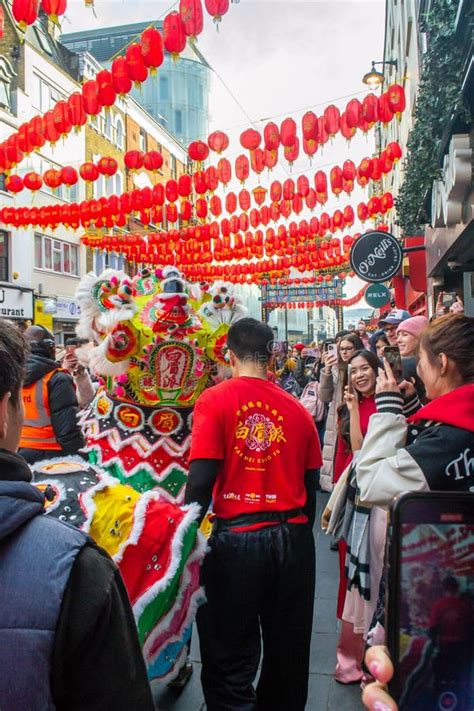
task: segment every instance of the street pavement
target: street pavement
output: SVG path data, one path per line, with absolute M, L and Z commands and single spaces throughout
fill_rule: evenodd
M 338 557 L 337 552 L 330 551 L 328 538 L 319 527 L 320 515 L 329 496 L 318 491 L 318 502 L 315 529 L 316 551 L 316 592 L 310 668 L 309 696 L 306 711 L 361 711 L 363 707 L 360 700 L 361 692 L 358 684 L 348 686 L 337 684 L 333 677 L 336 659 L 335 654 L 338 636 L 336 614 L 336 603 L 338 583 Z M 200 682 L 201 669 L 197 631 L 194 631 L 191 656 L 194 666 L 194 673 L 185 689 L 181 693 L 168 689 L 157 683 L 153 684 L 154 697 L 159 711 L 205 711 L 205 705 Z

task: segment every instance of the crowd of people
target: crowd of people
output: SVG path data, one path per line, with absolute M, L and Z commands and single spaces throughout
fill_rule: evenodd
M 341 622 L 334 677 L 341 684 L 361 683 L 368 708 L 396 709 L 394 702 L 374 679 L 384 684 L 392 672 L 391 663 L 381 648 L 371 646 L 385 643 L 384 604 L 386 593 L 386 539 L 388 510 L 397 495 L 410 491 L 470 491 L 474 437 L 474 374 L 472 356 L 474 344 L 474 319 L 463 316 L 459 298 L 451 314 L 439 314 L 430 322 L 423 316 L 412 316 L 406 311 L 394 309 L 378 322 L 378 328 L 369 337 L 363 321 L 350 331 L 341 331 L 318 347 L 296 344 L 280 372 L 280 385 L 287 390 L 292 384 L 290 371 L 301 388 L 310 379 L 314 398 L 310 401 L 291 386 L 290 391 L 314 414 L 317 410 L 315 399 L 325 406 L 324 417 L 315 420 L 323 448 L 323 465 L 319 471 L 318 486 L 331 494 L 321 522 L 323 529 L 334 537 L 330 547 L 339 553 L 340 582 L 337 598 L 337 616 Z M 387 354 L 395 348 L 400 357 L 401 371 L 397 378 Z M 305 357 L 309 350 L 313 355 L 309 363 Z M 364 656 L 368 646 L 370 651 L 364 664 Z
M 203 391 L 195 406 L 185 504 L 199 504 L 201 521 L 211 507 L 214 525 L 201 575 L 207 598 L 196 614 L 203 666 L 202 681 L 208 711 L 255 709 L 304 711 L 307 699 L 315 579 L 313 530 L 317 490 L 331 493 L 321 521 L 339 557 L 339 589 L 334 591 L 340 627 L 335 678 L 341 684 L 361 683 L 367 708 L 395 710 L 397 706 L 383 687 L 392 674 L 391 662 L 382 648 L 386 571 L 385 548 L 388 511 L 395 496 L 406 491 L 470 491 L 473 459 L 462 455 L 474 446 L 474 320 L 457 311 L 431 320 L 394 308 L 380 321 L 378 330 L 370 334 L 364 322 L 320 344 L 296 343 L 286 351 L 274 349 L 272 329 L 254 319 L 242 318 L 229 329 L 227 344 L 230 378 Z M 79 340 L 66 343 L 61 362 L 57 362 L 54 338 L 47 329 L 32 325 L 23 336 L 9 323 L 0 321 L 0 455 L 5 466 L 0 470 L 0 567 L 11 583 L 0 588 L 0 707 L 13 711 L 21 707 L 1 702 L 10 679 L 21 671 L 14 698 L 25 708 L 82 708 L 71 701 L 80 675 L 64 659 L 90 656 L 99 664 L 91 676 L 113 686 L 131 673 L 134 682 L 127 691 L 119 684 L 111 709 L 152 709 L 153 705 L 125 591 L 112 562 L 87 539 L 68 526 L 64 535 L 37 523 L 45 499 L 29 485 L 28 465 L 61 454 L 80 455 L 86 443 L 77 413 L 93 401 L 98 384 L 76 356 Z M 69 560 L 62 573 L 48 580 L 47 567 L 38 570 L 38 540 L 51 561 Z M 77 592 L 95 584 L 89 570 L 105 581 L 103 595 L 86 602 L 77 600 Z M 13 662 L 9 651 L 20 629 L 28 630 L 25 652 Z M 38 629 L 47 631 L 48 639 L 39 667 L 27 661 L 37 653 Z M 29 586 L 45 589 L 18 619 L 15 611 L 26 599 Z M 402 371 L 398 375 L 384 352 L 398 345 Z M 96 630 L 88 637 L 72 630 L 79 610 L 84 610 L 83 628 Z M 49 593 L 64 601 L 61 609 L 47 601 Z M 254 685 L 263 646 L 263 664 L 257 689 Z M 18 556 L 29 570 L 27 577 L 18 571 Z M 103 661 L 96 631 L 105 638 Z M 107 708 L 91 700 L 88 709 Z M 45 608 L 44 626 L 36 623 Z M 42 689 L 35 703 L 33 689 Z M 111 648 L 118 658 L 111 663 Z

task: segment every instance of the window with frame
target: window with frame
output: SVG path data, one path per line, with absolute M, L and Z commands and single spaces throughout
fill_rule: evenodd
M 147 137 L 146 132 L 142 129 L 140 129 L 139 138 L 139 150 L 143 153 L 147 151 Z
M 37 233 L 35 233 L 34 242 L 34 264 L 36 269 L 40 269 L 68 276 L 79 276 L 79 250 L 78 246 Z
M 5 282 L 9 281 L 9 233 L 3 230 L 0 230 L 0 281 Z
M 169 81 L 168 77 L 164 76 L 160 76 L 159 80 L 159 84 L 160 98 L 162 101 L 166 101 L 170 99 L 169 92 Z
M 124 127 L 122 121 L 119 119 L 117 119 L 116 128 L 116 144 L 118 148 L 123 149 L 124 147 Z
M 12 110 L 11 83 L 15 73 L 10 63 L 6 57 L 0 55 L 0 107 L 4 108 L 10 111 Z

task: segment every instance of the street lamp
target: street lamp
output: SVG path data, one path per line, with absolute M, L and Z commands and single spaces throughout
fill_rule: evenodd
M 363 76 L 362 80 L 370 89 L 374 90 L 384 82 L 385 78 L 383 72 L 379 71 L 375 69 L 375 65 L 387 65 L 394 66 L 397 71 L 398 65 L 397 60 L 387 60 L 378 62 L 372 61 L 372 66 L 370 71 Z

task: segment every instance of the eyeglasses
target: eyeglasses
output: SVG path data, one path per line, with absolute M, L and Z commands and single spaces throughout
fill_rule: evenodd
M 353 346 L 349 347 L 342 347 L 339 349 L 342 353 L 342 351 L 347 352 L 354 351 L 355 349 L 355 347 Z
M 396 324 L 391 326 L 385 326 L 383 330 L 386 332 L 392 332 L 396 330 L 397 328 Z

